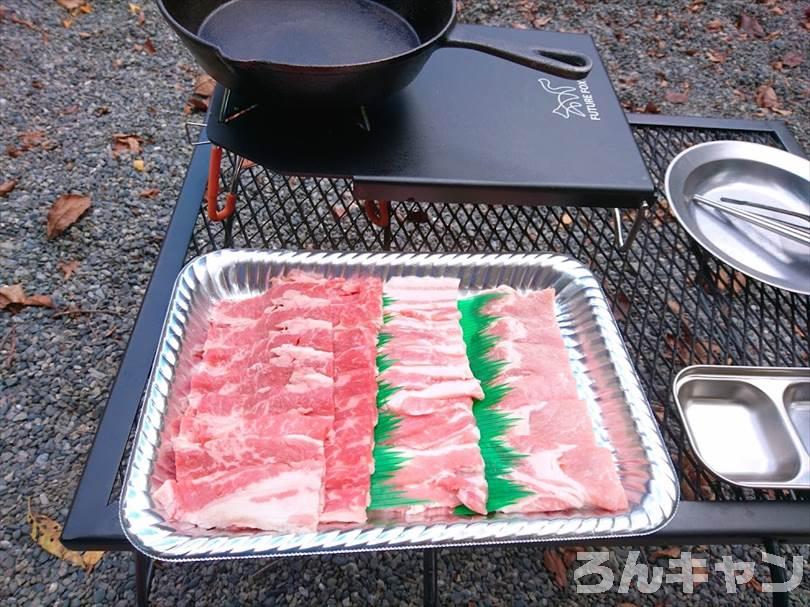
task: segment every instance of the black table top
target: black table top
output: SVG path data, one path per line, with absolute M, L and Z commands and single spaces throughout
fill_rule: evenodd
M 592 39 L 588 35 L 498 28 L 487 28 L 498 36 L 548 47 L 569 49 L 589 54 L 595 65 L 585 81 L 564 80 L 474 50 L 449 48 L 437 50 L 411 85 L 392 97 L 362 109 L 339 113 L 272 109 L 266 100 L 253 110 L 229 122 L 220 122 L 213 111 L 207 127 L 211 141 L 280 173 L 291 175 L 352 177 L 357 198 L 438 201 L 622 207 L 637 207 L 654 189 L 623 112 Z M 224 96 L 221 87 L 215 92 L 212 108 L 220 108 Z M 245 99 L 235 103 L 249 105 Z

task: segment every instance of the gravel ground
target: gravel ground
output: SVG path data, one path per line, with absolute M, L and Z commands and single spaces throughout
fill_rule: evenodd
M 0 285 L 22 283 L 29 294 L 49 294 L 58 308 L 78 307 L 84 313 L 57 316 L 49 309 L 27 308 L 15 315 L 0 310 L 0 519 L 0 566 L 8 581 L 0 590 L 3 605 L 130 605 L 134 602 L 133 563 L 127 555 L 108 554 L 90 575 L 47 554 L 29 539 L 25 512 L 28 499 L 36 510 L 63 521 L 161 242 L 191 152 L 185 142 L 183 105 L 197 70 L 150 3 L 143 7 L 143 24 L 124 2 L 89 0 L 93 12 L 72 17 L 53 0 L 3 0 L 0 11 L 0 148 L 23 148 L 22 133 L 42 130 L 45 140 L 16 155 L 0 154 L 0 183 L 16 179 L 16 188 L 0 202 Z M 462 0 L 463 21 L 584 32 L 594 34 L 625 107 L 681 114 L 785 119 L 805 149 L 810 141 L 808 60 L 796 67 L 772 66 L 790 53 L 807 53 L 806 4 L 797 2 L 692 1 L 572 2 L 565 7 L 539 10 L 534 2 Z M 365 556 L 158 566 L 153 595 L 155 605 L 191 604 L 390 605 L 418 604 L 421 599 L 420 556 L 412 553 L 384 553 Z M 769 600 L 749 586 L 736 595 L 726 595 L 718 574 L 689 596 L 673 583 L 646 597 L 638 593 L 577 596 L 569 584 L 561 591 L 544 567 L 540 548 L 442 552 L 439 587 L 443 604 L 477 605 L 654 604 L 767 604 Z M 46 241 L 44 223 L 49 204 L 66 192 L 92 196 L 93 209 L 55 241 Z M 144 140 L 141 153 L 114 158 L 110 152 L 113 133 L 136 133 Z M 710 564 L 731 553 L 738 560 L 757 556 L 760 546 L 711 547 Z M 759 86 L 772 85 L 783 116 L 759 109 L 754 94 Z M 757 19 L 766 37 L 741 37 L 736 25 L 742 11 Z M 76 272 L 66 279 L 57 264 L 78 261 Z M 628 549 L 615 549 L 610 565 L 618 570 Z M 153 199 L 138 196 L 150 187 L 160 191 Z M 768 581 L 767 569 L 757 566 L 758 580 Z M 807 586 L 796 598 L 809 605 Z M 135 170 L 133 159 L 144 160 L 144 171 Z

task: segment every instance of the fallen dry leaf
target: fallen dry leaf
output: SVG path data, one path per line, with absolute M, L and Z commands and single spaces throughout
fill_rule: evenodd
M 69 280 L 75 271 L 76 271 L 80 264 L 78 260 L 70 260 L 68 261 L 61 261 L 57 263 L 57 267 L 63 274 L 65 280 Z
M 758 21 L 753 17 L 745 13 L 742 13 L 739 19 L 738 28 L 743 32 L 751 36 L 762 38 L 766 36 L 766 32 Z
M 132 163 L 133 167 L 136 171 L 143 172 L 145 169 L 145 164 L 143 160 L 141 159 L 135 159 Z
M 710 20 L 707 24 L 706 29 L 711 32 L 715 32 L 719 31 L 723 29 L 723 22 L 719 19 L 715 19 Z
M 184 111 L 188 113 L 195 111 L 206 111 L 208 108 L 209 98 L 213 93 L 216 85 L 216 81 L 212 77 L 204 73 L 198 75 L 195 79 L 192 94 L 187 101 Z
M 552 20 L 552 16 L 548 15 L 545 15 L 540 17 L 535 18 L 532 23 L 534 27 L 539 29 L 546 25 Z
M 39 31 L 39 27 L 31 21 L 21 18 L 16 15 L 12 14 L 10 18 L 11 22 L 19 25 L 23 25 L 25 27 L 34 31 Z
M 752 588 L 756 592 L 760 593 L 763 591 L 761 582 L 758 581 L 756 577 L 752 577 L 745 585 Z
M 84 5 L 86 4 L 86 0 L 56 0 L 57 3 L 68 11 L 72 11 L 80 9 Z
M 796 67 L 800 65 L 803 61 L 803 56 L 799 53 L 793 51 L 789 51 L 784 57 L 781 62 L 784 65 L 788 67 Z
M 688 93 L 670 90 L 665 93 L 665 98 L 668 102 L 676 104 L 682 104 L 688 102 Z
M 139 193 L 139 197 L 151 199 L 156 197 L 160 191 L 158 188 L 150 188 L 143 190 Z
M 217 82 L 208 74 L 200 74 L 195 80 L 193 91 L 193 93 L 202 97 L 210 97 L 213 93 Z
M 657 114 L 661 111 L 657 104 L 649 100 L 643 109 L 643 113 Z
M 774 90 L 770 85 L 764 84 L 757 88 L 755 95 L 756 102 L 759 107 L 769 109 L 775 108 L 779 106 L 779 101 Z
M 680 305 L 677 301 L 673 300 L 667 300 L 667 305 L 670 311 L 677 316 L 678 315 L 680 314 Z
M 79 552 L 67 549 L 60 540 L 62 528 L 60 524 L 47 516 L 32 511 L 29 497 L 27 518 L 31 528 L 30 537 L 47 552 L 67 562 L 84 569 L 87 573 L 91 572 L 104 555 L 104 551 L 91 551 Z
M 714 63 L 725 63 L 727 57 L 725 53 L 719 51 L 707 50 L 707 56 L 710 61 Z
M 47 307 L 53 307 L 52 299 L 46 295 L 39 295 L 27 296 L 21 284 L 0 287 L 0 310 L 7 309 L 14 314 L 24 307 L 28 306 Z
M 728 292 L 735 295 L 739 294 L 745 290 L 746 282 L 746 276 L 740 273 L 735 273 L 733 281 L 729 271 L 721 266 L 716 274 L 715 281 L 715 286 L 722 292 Z
M 561 223 L 566 226 L 569 226 L 573 224 L 573 218 L 566 212 L 562 215 L 561 219 Z
M 136 15 L 140 13 L 142 10 L 140 5 L 132 3 L 128 3 L 129 10 L 132 15 Z
M 143 49 L 149 54 L 155 54 L 156 50 L 152 41 L 151 42 L 151 38 L 147 38 L 144 43 L 143 45 Z
M 691 457 L 684 455 L 680 460 L 682 475 L 680 486 L 682 491 L 682 498 L 689 501 L 697 500 L 697 496 L 693 487 L 698 486 L 701 492 L 701 499 L 715 500 L 716 496 L 703 475 L 700 475 L 694 465 Z
M 567 584 L 567 569 L 559 553 L 556 549 L 544 549 L 543 560 L 544 565 L 549 572 L 553 574 L 555 582 L 560 588 L 565 588 Z
M 57 237 L 67 228 L 78 220 L 81 216 L 91 205 L 91 201 L 89 197 L 75 194 L 67 194 L 59 197 L 53 204 L 48 213 L 47 220 L 47 237 L 49 240 Z
M 650 554 L 650 559 L 672 558 L 676 559 L 680 557 L 681 553 L 681 548 L 676 546 L 672 546 L 659 550 L 657 550 Z
M 118 158 L 123 153 L 130 153 L 135 155 L 141 152 L 141 139 L 138 135 L 132 134 L 117 133 L 113 135 L 112 154 L 114 158 Z
M 20 151 L 28 151 L 36 147 L 42 147 L 49 150 L 46 146 L 51 144 L 45 139 L 45 132 L 40 130 L 41 131 L 29 131 L 21 133 L 19 137 L 20 143 Z
M 697 564 L 698 560 L 692 558 L 692 571 L 695 576 L 700 575 L 708 575 L 709 573 L 708 568 L 701 566 Z M 707 582 L 708 580 L 699 579 L 695 579 L 695 584 Z
M 12 179 L 13 180 L 7 180 L 0 184 L 0 197 L 5 197 L 16 187 L 17 181 Z
M 630 301 L 626 294 L 620 289 L 611 300 L 611 307 L 614 317 L 619 321 L 623 321 L 627 318 L 631 305 Z
M 569 568 L 576 562 L 576 558 L 577 552 L 584 552 L 586 547 L 580 546 L 570 546 L 561 549 L 563 561 L 566 567 Z

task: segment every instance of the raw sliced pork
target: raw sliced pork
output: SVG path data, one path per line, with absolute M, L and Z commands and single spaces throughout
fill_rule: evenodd
M 497 405 L 497 409 L 510 417 L 514 422 L 503 439 L 515 452 L 525 455 L 506 476 L 532 493 L 503 509 L 504 512 L 542 512 L 591 507 L 614 511 L 627 510 L 628 502 L 610 450 L 597 445 L 589 413 L 585 404 L 578 396 L 576 385 L 554 309 L 554 290 L 548 289 L 523 295 L 505 286 L 495 291 L 500 295 L 487 303 L 483 312 L 497 318 L 485 332 L 497 339 L 488 357 L 505 363 L 496 381 L 509 387 L 509 391 Z
M 197 355 L 197 362 L 175 403 L 166 432 L 166 447 L 161 454 L 162 470 L 172 475 L 154 493 L 155 500 L 169 518 L 208 528 L 252 528 L 284 532 L 314 531 L 321 522 L 362 522 L 367 507 L 376 407 L 374 344 L 381 319 L 381 281 L 377 279 L 328 279 L 297 272 L 273 280 L 266 293 L 245 299 L 219 302 L 212 311 L 205 343 Z
M 390 364 L 379 376 L 380 381 L 396 389 L 384 408 L 397 417 L 396 427 L 385 443 L 406 459 L 393 475 L 390 485 L 406 499 L 421 502 L 406 509 L 405 515 L 438 509 L 448 511 L 461 504 L 478 513 L 486 513 L 487 488 L 483 461 L 478 444 L 480 436 L 472 411 L 473 398 L 483 398 L 483 393 L 470 368 L 463 339 L 457 302 L 459 279 L 413 278 L 392 278 L 383 286 L 387 302 L 385 311 L 389 318 L 383 329 L 390 337 L 381 350 Z

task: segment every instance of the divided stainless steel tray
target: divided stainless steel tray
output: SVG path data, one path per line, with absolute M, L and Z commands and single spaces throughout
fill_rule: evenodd
M 122 493 L 120 515 L 124 533 L 136 549 L 154 558 L 165 560 L 193 560 L 262 557 L 394 549 L 588 539 L 644 535 L 663 527 L 675 513 L 679 492 L 676 476 L 656 423 L 599 284 L 587 268 L 571 258 L 553 254 L 486 255 L 353 254 L 225 250 L 202 256 L 184 267 L 176 282 L 144 400 Z M 611 449 L 631 507 L 626 513 L 584 510 L 546 515 L 497 515 L 470 519 L 460 517 L 403 524 L 379 521 L 355 528 L 322 530 L 316 533 L 283 535 L 257 531 L 226 532 L 173 524 L 164 520 L 151 499 L 152 488 L 166 479 L 166 470 L 157 464 L 163 429 L 172 414 L 172 395 L 189 383 L 192 351 L 204 341 L 209 309 L 216 300 L 254 295 L 264 291 L 272 278 L 296 267 L 330 276 L 369 274 L 383 277 L 408 275 L 460 277 L 463 290 L 469 293 L 503 284 L 526 290 L 553 287 L 556 291 L 556 309 L 580 395 L 588 403 L 598 441 Z
M 676 377 L 673 387 L 674 395 L 690 441 L 696 453 L 713 473 L 731 483 L 747 487 L 785 489 L 810 489 L 810 368 L 741 367 L 700 365 L 685 368 Z

